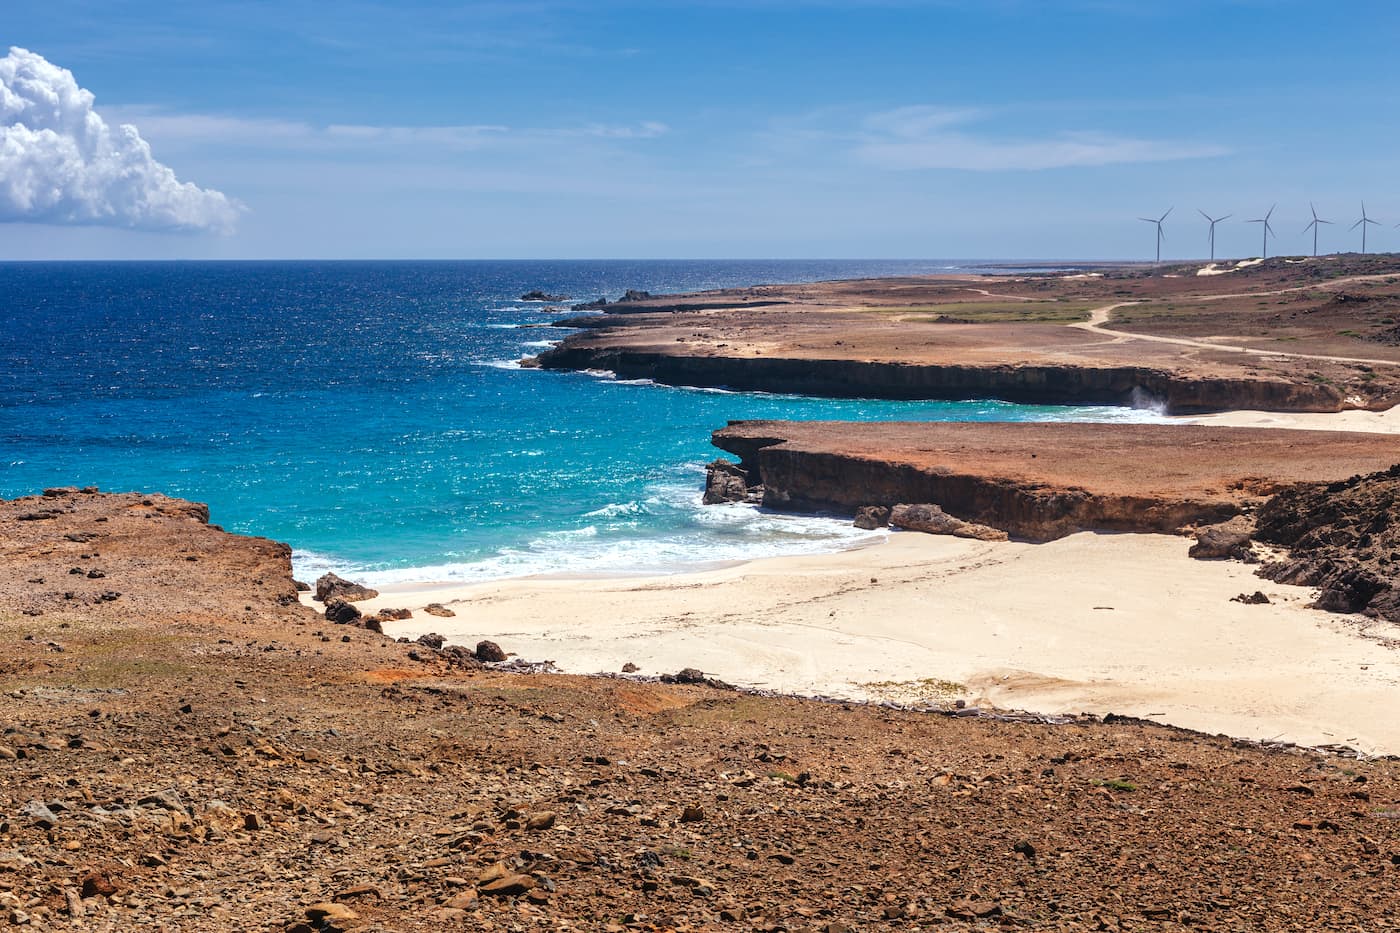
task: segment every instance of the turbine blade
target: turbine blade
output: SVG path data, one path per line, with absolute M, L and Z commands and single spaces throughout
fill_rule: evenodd
M 1359 220 L 1350 227 L 1348 231 L 1354 230 L 1361 225 L 1365 221 L 1364 220 Z
M 1198 213 L 1206 219 L 1211 222 L 1213 222 L 1209 215 L 1202 210 L 1198 209 Z
M 1217 222 L 1225 220 L 1230 218 L 1234 215 L 1228 214 L 1226 215 L 1225 215 L 1221 218 L 1217 219 Z
M 1273 204 L 1265 216 L 1266 221 L 1269 219 L 1276 208 L 1277 204 Z
M 1143 222 L 1156 223 L 1159 221 L 1151 218 L 1139 217 L 1138 219 Z

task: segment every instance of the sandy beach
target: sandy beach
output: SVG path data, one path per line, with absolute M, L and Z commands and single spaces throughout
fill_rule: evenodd
M 490 637 L 521 658 L 552 661 L 572 673 L 615 671 L 631 661 L 646 675 L 694 667 L 737 685 L 795 693 L 907 702 L 953 702 L 1050 713 L 1119 713 L 1212 733 L 1313 745 L 1343 743 L 1368 753 L 1400 752 L 1400 726 L 1388 711 L 1400 676 L 1400 657 L 1378 637 L 1386 624 L 1304 608 L 1311 591 L 1262 581 L 1240 562 L 1190 560 L 1187 539 L 1177 536 L 1084 533 L 1046 544 L 984 542 L 897 532 L 885 544 L 836 554 L 763 560 L 725 569 L 663 577 L 591 579 L 536 578 L 465 586 L 424 584 L 388 587 L 362 610 L 401 606 L 415 611 L 412 619 L 386 626 L 386 633 L 413 637 L 434 631 L 465 645 Z M 1230 598 L 1259 590 L 1269 595 L 1271 605 L 1243 605 Z M 457 612 L 456 618 L 433 617 L 420 609 L 438 601 Z
M 1304 430 L 1335 430 L 1353 432 L 1388 434 L 1400 434 L 1400 406 L 1382 411 L 1371 411 L 1356 409 L 1333 413 L 1234 411 L 1172 419 L 1185 423 L 1234 427 L 1250 427 Z

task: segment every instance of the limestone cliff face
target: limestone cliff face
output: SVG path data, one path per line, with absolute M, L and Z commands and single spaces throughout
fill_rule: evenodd
M 1275 411 L 1333 412 L 1343 408 L 1343 394 L 1332 385 L 1296 383 L 1281 379 L 1220 377 L 1176 373 L 1148 367 L 1032 364 L 1020 365 L 945 365 L 834 359 L 706 356 L 654 352 L 624 348 L 579 346 L 566 343 L 539 356 L 535 362 L 544 369 L 609 369 L 625 379 L 648 378 L 664 384 L 803 394 L 816 396 L 897 399 L 948 399 L 994 398 L 1017 403 L 1130 405 L 1148 402 L 1163 405 L 1169 414 L 1189 414 L 1240 409 Z
M 1256 506 L 1285 489 L 1389 469 L 1397 455 L 1393 438 L 1355 433 L 1277 430 L 1168 424 L 738 421 L 712 434 L 713 444 L 739 457 L 750 486 L 762 485 L 765 505 L 778 509 L 854 513 L 862 507 L 917 503 L 936 504 L 954 518 L 1002 529 L 1019 538 L 1043 542 L 1079 531 L 1173 532 L 1190 525 L 1214 524 Z
M 862 456 L 792 449 L 782 445 L 779 438 L 769 447 L 749 437 L 734 442 L 716 431 L 715 444 L 740 456 L 746 469 L 756 465 L 764 487 L 764 506 L 784 510 L 853 512 L 864 505 L 912 502 L 936 503 L 960 519 L 1001 529 L 1022 540 L 1047 541 L 1084 530 L 1171 533 L 1185 525 L 1221 521 L 1240 511 L 1237 503 L 1221 499 L 1110 495 L 976 474 L 925 468 Z

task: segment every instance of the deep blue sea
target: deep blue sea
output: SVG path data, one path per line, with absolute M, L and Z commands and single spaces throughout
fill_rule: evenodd
M 568 332 L 535 326 L 560 316 L 518 298 L 534 288 L 584 301 L 634 288 L 660 292 L 778 282 L 954 271 L 968 266 L 941 262 L 803 261 L 484 261 L 468 262 L 0 263 L 0 496 L 8 498 L 56 485 L 94 485 L 110 491 L 156 491 L 209 503 L 217 524 L 290 542 L 303 579 L 331 568 L 373 582 L 440 579 L 476 580 L 533 573 L 668 570 L 705 562 L 842 547 L 867 536 L 834 519 L 768 514 L 747 505 L 701 507 L 703 464 L 717 455 L 708 435 L 730 419 L 1139 420 L 1153 416 L 1121 409 L 1032 407 L 1006 404 L 835 400 L 669 388 L 593 375 L 519 369 L 515 362 Z

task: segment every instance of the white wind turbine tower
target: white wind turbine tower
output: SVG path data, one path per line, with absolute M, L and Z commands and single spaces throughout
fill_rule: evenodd
M 1353 231 L 1359 226 L 1362 230 L 1363 236 L 1361 254 L 1365 255 L 1367 250 L 1366 245 L 1366 224 L 1379 225 L 1379 222 L 1367 216 L 1364 201 L 1362 203 L 1362 217 L 1349 229 Z
M 1169 209 L 1158 219 L 1140 217 L 1139 220 L 1157 225 L 1156 226 L 1156 263 L 1160 265 L 1160 253 L 1162 240 L 1164 239 L 1163 227 L 1163 223 L 1167 217 L 1175 207 Z
M 1314 236 L 1314 247 L 1313 256 L 1318 257 L 1318 232 L 1321 224 L 1331 224 L 1331 221 L 1319 218 L 1316 213 L 1315 206 L 1310 201 L 1310 207 L 1312 214 L 1312 221 L 1304 229 L 1304 233 L 1311 229 Z
M 1224 215 L 1220 218 L 1212 218 L 1203 211 L 1197 210 L 1209 223 L 1209 233 L 1210 259 L 1213 263 L 1215 259 L 1215 228 L 1216 224 L 1231 217 L 1233 215 Z
M 1273 205 L 1263 218 L 1248 220 L 1247 223 L 1261 223 L 1263 230 L 1263 250 L 1261 256 L 1262 259 L 1267 259 L 1267 248 L 1268 236 L 1277 234 L 1272 229 L 1270 222 L 1271 216 L 1277 205 Z

